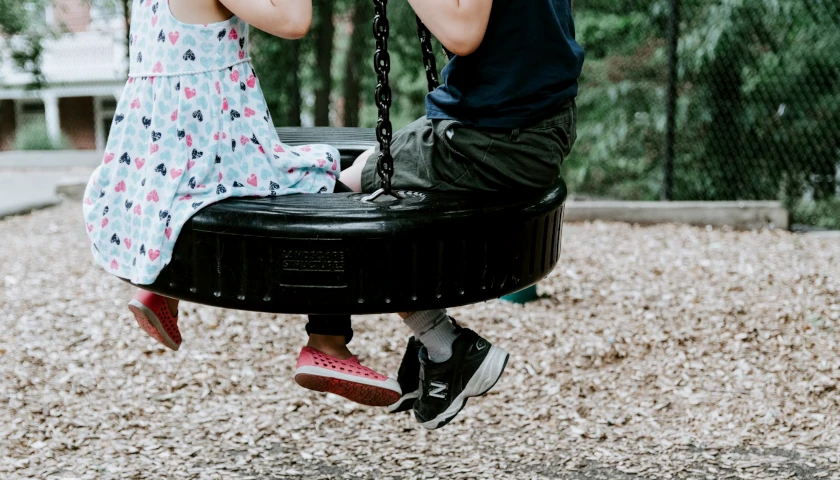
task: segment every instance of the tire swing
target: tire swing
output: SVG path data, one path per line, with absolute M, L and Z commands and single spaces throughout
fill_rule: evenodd
M 374 34 L 376 39 L 375 66 L 378 78 L 375 97 L 380 116 L 375 130 L 336 128 L 282 128 L 277 131 L 287 144 L 326 143 L 340 149 L 344 165 L 378 142 L 380 149 L 377 166 L 382 188 L 375 194 L 343 193 L 228 199 L 202 209 L 187 222 L 175 245 L 172 260 L 153 284 L 141 288 L 172 298 L 231 309 L 292 314 L 367 314 L 425 310 L 477 303 L 519 291 L 548 276 L 559 260 L 566 186 L 561 180 L 547 191 L 463 194 L 392 191 L 390 182 L 394 167 L 390 151 L 391 138 L 388 37 L 387 0 L 375 0 Z M 430 33 L 418 18 L 418 28 L 430 90 L 438 86 Z

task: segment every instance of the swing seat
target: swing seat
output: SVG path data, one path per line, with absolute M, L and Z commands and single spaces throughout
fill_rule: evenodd
M 228 199 L 203 209 L 188 221 L 177 241 L 172 260 L 153 285 L 141 288 L 180 300 L 240 310 L 296 314 L 373 314 L 451 307 L 484 301 L 522 290 L 547 276 L 557 264 L 560 251 L 566 186 L 562 181 L 543 192 L 455 194 L 405 191 L 406 199 L 363 202 L 364 194 L 352 193 L 294 195 L 255 199 Z M 280 138 L 290 145 L 321 143 L 334 145 L 342 152 L 342 165 L 347 167 L 358 154 L 376 145 L 373 129 L 285 129 L 279 129 Z

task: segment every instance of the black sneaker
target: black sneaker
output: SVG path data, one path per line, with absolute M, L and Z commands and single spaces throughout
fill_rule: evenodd
M 421 390 L 419 377 L 420 375 L 420 366 L 419 353 L 422 343 L 413 336 L 408 341 L 405 353 L 399 368 L 397 380 L 401 388 L 403 393 L 401 398 L 387 409 L 389 413 L 396 413 L 406 411 L 412 409 L 417 398 L 419 398 Z
M 501 376 L 507 364 L 509 354 L 500 348 L 492 345 L 473 331 L 468 329 L 460 329 L 460 334 L 452 345 L 453 353 L 449 360 L 437 364 L 430 361 L 425 348 L 421 348 L 419 357 L 421 365 L 420 375 L 422 390 L 420 398 L 414 404 L 415 419 L 426 429 L 437 429 L 449 423 L 463 408 L 468 398 L 484 395 L 494 386 Z

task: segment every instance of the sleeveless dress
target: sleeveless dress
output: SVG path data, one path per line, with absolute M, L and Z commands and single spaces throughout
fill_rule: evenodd
M 326 145 L 291 147 L 279 141 L 249 57 L 248 25 L 237 17 L 216 24 L 196 25 L 182 23 L 172 16 L 167 0 L 133 0 L 130 45 L 131 64 L 128 81 L 117 107 L 102 163 L 89 179 L 83 203 L 84 218 L 96 262 L 111 273 L 140 285 L 153 283 L 163 268 L 170 262 L 174 244 L 185 222 L 198 210 L 228 197 L 264 196 L 332 192 L 340 170 L 338 150 Z

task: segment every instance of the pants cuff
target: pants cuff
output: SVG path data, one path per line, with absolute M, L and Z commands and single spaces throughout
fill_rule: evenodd
M 353 333 L 351 319 L 350 315 L 309 315 L 309 321 L 306 326 L 306 331 L 309 336 L 315 334 L 319 335 L 344 336 L 347 344 L 349 344 L 353 337 Z

